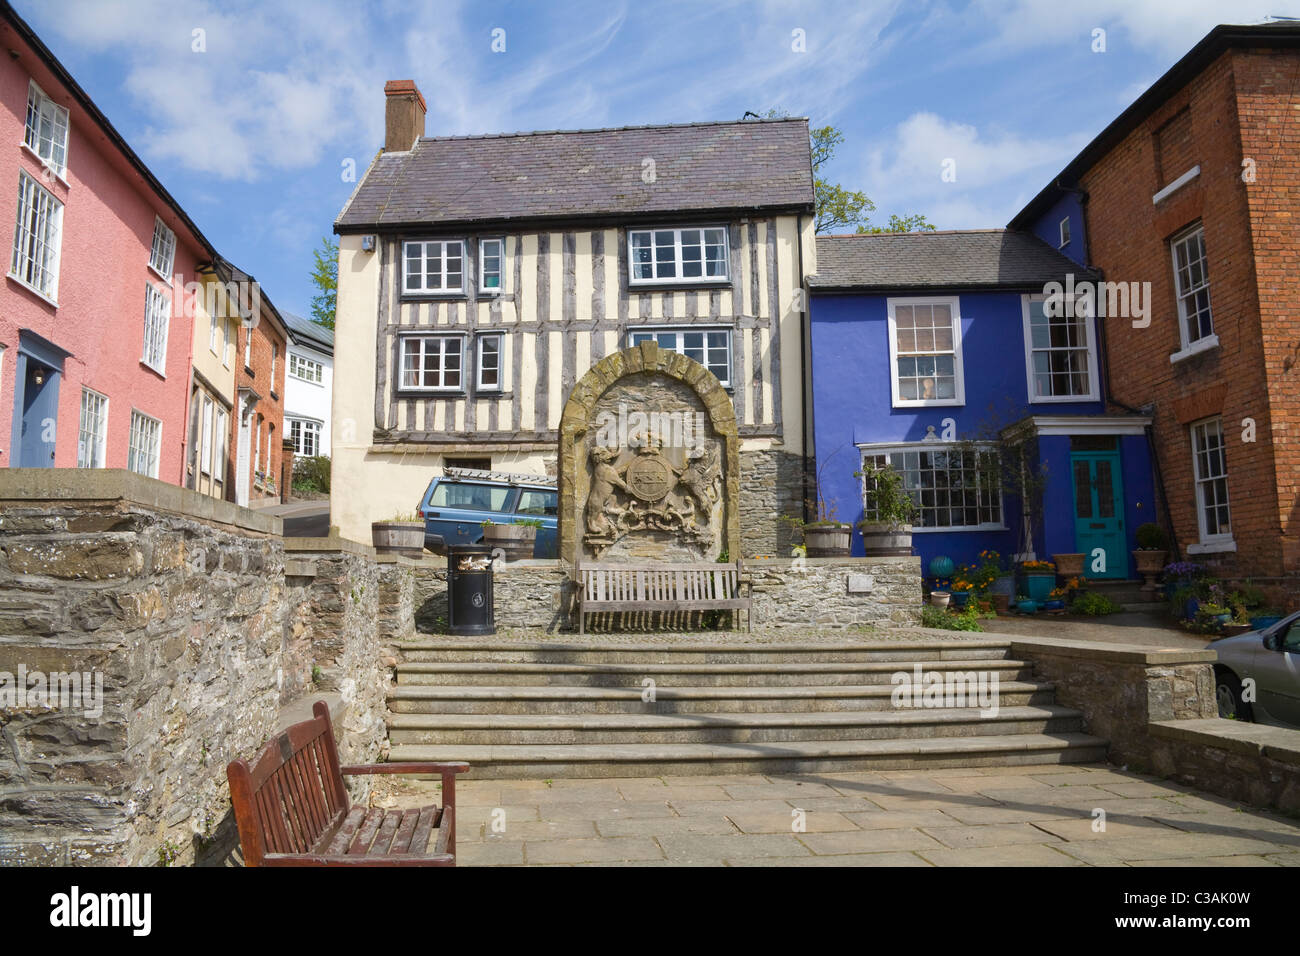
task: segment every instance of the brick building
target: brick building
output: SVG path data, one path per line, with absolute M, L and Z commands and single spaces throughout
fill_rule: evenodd
M 267 297 L 259 295 L 256 301 L 244 302 L 244 309 L 257 316 L 256 320 L 239 323 L 236 344 L 236 407 L 231 425 L 230 462 L 233 473 L 231 483 L 235 503 L 252 507 L 280 503 L 284 429 L 284 392 L 288 331 L 284 320 Z M 256 288 L 253 278 L 230 266 L 233 281 L 242 289 Z
M 1293 24 L 1217 27 L 1096 138 L 1010 224 L 1032 230 L 1081 264 L 1101 271 L 1109 283 L 1151 283 L 1147 314 L 1109 315 L 1101 324 L 1113 410 L 1147 412 L 1161 498 L 1160 522 L 1173 530 L 1178 557 L 1209 565 L 1222 577 L 1268 585 L 1275 599 L 1296 606 L 1300 593 L 1300 320 L 1289 299 L 1300 243 L 1294 214 L 1300 195 L 1300 122 L 1300 26 Z

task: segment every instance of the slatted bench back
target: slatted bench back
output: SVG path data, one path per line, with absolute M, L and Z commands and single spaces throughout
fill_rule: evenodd
M 247 866 L 258 866 L 267 853 L 310 853 L 327 833 L 337 828 L 349 809 L 350 802 L 343 781 L 328 710 L 318 703 L 313 719 L 293 725 L 267 743 L 251 767 L 243 760 L 234 761 L 230 769 L 231 794 Z
M 738 564 L 699 563 L 670 565 L 580 565 L 577 570 L 585 604 L 641 602 L 661 604 L 724 601 L 736 598 L 739 590 L 740 570 Z

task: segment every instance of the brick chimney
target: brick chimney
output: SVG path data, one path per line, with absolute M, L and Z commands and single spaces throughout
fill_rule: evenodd
M 409 150 L 418 138 L 424 136 L 427 107 L 424 99 L 413 80 L 396 80 L 385 83 L 386 107 L 385 152 Z

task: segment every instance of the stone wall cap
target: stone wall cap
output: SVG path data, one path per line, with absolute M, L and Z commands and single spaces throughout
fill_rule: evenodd
M 285 553 L 350 553 L 376 558 L 374 547 L 342 537 L 285 537 L 283 540 Z
M 1210 746 L 1230 752 L 1252 756 L 1262 756 L 1281 762 L 1300 766 L 1300 735 L 1290 729 L 1219 718 L 1200 718 L 1193 719 L 1153 722 L 1148 725 L 1152 736 Z
M 283 519 L 123 469 L 21 468 L 0 469 L 0 501 L 13 502 L 59 501 L 68 503 L 121 502 L 175 513 L 189 517 L 235 526 L 252 531 L 278 535 L 282 533 Z
M 1217 653 L 1211 649 L 1172 648 L 1158 648 L 1145 645 L 1101 642 L 1051 638 L 1027 638 L 1012 637 L 1010 641 L 1013 654 L 1031 656 L 1036 652 L 1076 658 L 1123 663 L 1168 666 L 1194 663 L 1213 662 L 1218 659 Z

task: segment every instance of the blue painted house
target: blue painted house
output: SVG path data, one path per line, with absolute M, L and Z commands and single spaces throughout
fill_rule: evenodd
M 819 237 L 816 270 L 809 284 L 814 437 L 820 494 L 836 505 L 839 520 L 856 522 L 864 517 L 863 464 L 888 464 L 901 472 L 921 513 L 914 526 L 913 546 L 926 568 L 937 554 L 971 564 L 982 550 L 1049 560 L 1054 553 L 1086 554 L 1089 577 L 1130 578 L 1134 529 L 1154 517 L 1152 470 L 1144 415 L 1107 413 L 1103 328 L 1096 316 L 1049 301 L 1050 283 L 1077 284 L 1098 279 L 1082 267 L 1082 223 L 1068 196 L 1055 217 L 1044 216 L 1035 232 L 989 230 Z M 1021 464 L 1041 483 L 1041 500 L 1022 501 L 1006 471 Z M 863 554 L 862 538 L 854 534 L 853 554 Z

